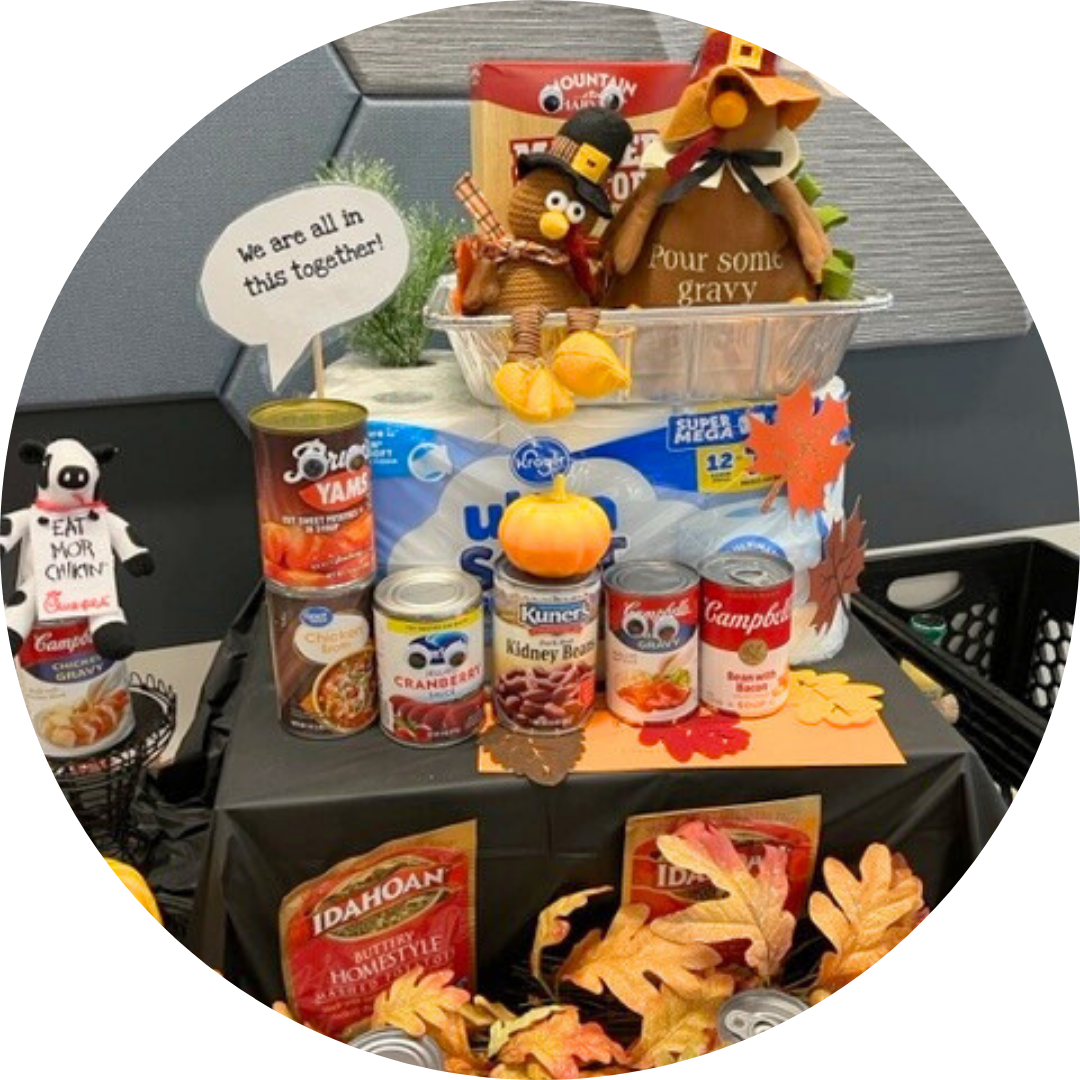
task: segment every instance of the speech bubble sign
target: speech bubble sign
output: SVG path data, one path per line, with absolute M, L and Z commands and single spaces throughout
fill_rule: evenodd
M 383 195 L 349 184 L 328 183 L 306 186 L 264 202 L 235 219 L 222 232 L 207 254 L 200 278 L 201 299 L 207 315 L 216 325 L 248 345 L 266 345 L 271 386 L 275 391 L 313 337 L 329 328 L 369 313 L 390 299 L 407 271 L 411 252 L 405 225 L 395 208 Z

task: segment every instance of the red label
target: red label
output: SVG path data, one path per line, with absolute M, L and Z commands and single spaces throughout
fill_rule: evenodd
M 358 471 L 339 471 L 299 489 L 297 494 L 306 504 L 314 509 L 325 512 L 337 512 L 349 509 L 359 505 L 368 497 L 370 489 L 370 470 L 366 468 Z
M 19 662 L 27 670 L 44 663 L 49 663 L 81 655 L 89 655 L 95 653 L 88 622 L 84 619 L 70 622 L 34 627 L 25 641 L 19 653 Z
M 700 593 L 698 586 L 689 590 L 669 596 L 645 597 L 609 590 L 607 596 L 609 628 L 623 641 L 646 652 L 663 652 L 676 650 L 696 634 L 699 621 Z
M 761 639 L 770 649 L 785 645 L 790 640 L 793 584 L 790 580 L 771 588 L 750 590 L 740 589 L 706 580 L 703 584 L 702 615 L 702 641 L 715 648 L 734 651 L 749 638 Z
M 628 118 L 660 111 L 674 106 L 687 82 L 691 66 L 685 63 L 665 62 L 487 62 L 474 65 L 472 71 L 472 99 L 492 102 L 522 112 L 562 119 L 567 119 L 582 108 L 600 106 L 611 108 Z

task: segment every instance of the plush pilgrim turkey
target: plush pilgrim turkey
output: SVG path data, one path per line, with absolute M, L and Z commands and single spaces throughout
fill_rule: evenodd
M 18 447 L 20 461 L 38 467 L 36 498 L 31 506 L 0 517 L 0 550 L 5 556 L 21 544 L 15 591 L 5 601 L 11 652 L 16 655 L 34 623 L 86 618 L 98 653 L 109 659 L 122 659 L 131 654 L 135 645 L 122 609 L 118 605 L 114 569 L 114 555 L 133 576 L 149 575 L 154 569 L 152 555 L 135 537 L 127 522 L 109 509 L 100 496 L 101 467 L 119 453 L 112 445 L 88 448 L 74 439 L 62 438 L 45 445 L 28 440 Z
M 720 31 L 709 30 L 690 80 L 661 139 L 651 144 L 642 157 L 645 177 L 604 234 L 605 260 L 613 279 L 604 306 L 693 306 L 815 299 L 832 248 L 820 221 L 794 182 L 802 157 L 795 131 L 811 116 L 821 100 L 817 91 L 778 74 L 776 54 Z

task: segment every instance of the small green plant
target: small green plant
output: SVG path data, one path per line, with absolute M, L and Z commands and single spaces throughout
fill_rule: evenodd
M 354 158 L 348 161 L 332 160 L 317 169 L 316 178 L 322 182 L 349 183 L 380 193 L 397 208 L 404 221 L 411 248 L 410 266 L 398 290 L 383 307 L 351 324 L 346 331 L 346 340 L 353 351 L 371 357 L 380 364 L 390 367 L 407 367 L 420 365 L 429 333 L 423 322 L 423 307 L 439 277 L 451 268 L 455 241 L 462 230 L 461 222 L 430 204 L 402 205 L 400 187 L 392 165 L 381 159 Z

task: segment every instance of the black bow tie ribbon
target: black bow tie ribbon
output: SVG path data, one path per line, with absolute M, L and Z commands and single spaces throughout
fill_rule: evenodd
M 703 153 L 692 169 L 673 183 L 663 195 L 662 202 L 667 205 L 675 202 L 717 173 L 727 164 L 763 207 L 776 215 L 783 215 L 783 209 L 776 197 L 755 173 L 755 167 L 776 167 L 782 163 L 783 155 L 779 150 L 759 149 L 729 149 L 714 147 Z

